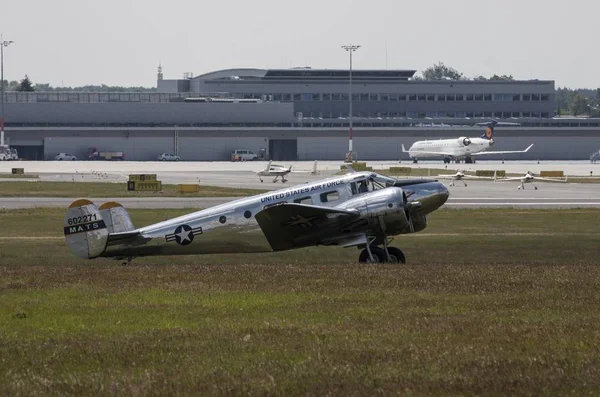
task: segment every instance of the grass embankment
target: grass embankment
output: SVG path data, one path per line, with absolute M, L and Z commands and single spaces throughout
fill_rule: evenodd
M 109 260 L 81 261 L 69 253 L 61 237 L 63 210 L 0 211 L 0 395 L 128 394 L 141 395 L 238 394 L 325 395 L 410 394 L 414 395 L 467 394 L 523 395 L 564 394 L 600 394 L 599 238 L 600 210 L 448 210 L 435 212 L 423 234 L 396 239 L 406 252 L 410 265 L 356 265 L 357 249 L 316 248 L 265 255 L 228 255 L 139 259 L 124 268 Z M 186 211 L 130 211 L 135 224 L 141 225 L 180 215 Z
M 127 191 L 127 183 L 78 182 L 12 182 L 0 183 L 0 197 L 238 197 L 259 194 L 267 190 L 222 187 L 210 186 L 200 186 L 200 191 L 196 193 L 188 193 L 182 194 L 177 191 L 177 185 L 163 184 L 161 192 L 131 191 Z
M 39 178 L 39 175 L 35 174 L 18 174 L 0 173 L 0 180 L 3 179 L 35 179 Z

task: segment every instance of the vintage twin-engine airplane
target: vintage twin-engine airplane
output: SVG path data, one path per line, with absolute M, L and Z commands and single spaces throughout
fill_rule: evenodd
M 518 190 L 525 189 L 524 186 L 525 183 L 531 183 L 536 191 L 539 188 L 532 182 L 535 181 L 556 182 L 567 183 L 567 177 L 564 179 L 548 178 L 540 177 L 536 177 L 535 174 L 528 170 L 525 175 L 521 177 L 516 177 L 495 179 L 495 182 L 518 181 L 522 182 L 517 188 Z
M 465 187 L 468 185 L 464 181 L 464 179 L 483 180 L 493 180 L 496 178 L 492 177 L 474 176 L 466 174 L 462 171 L 457 170 L 456 174 L 441 174 L 436 176 L 436 178 L 441 179 L 451 179 L 449 186 L 455 186 L 455 181 L 462 181 Z
M 501 125 L 520 125 L 517 123 L 508 123 L 492 120 L 492 121 L 481 123 L 475 125 L 486 126 L 485 133 L 479 138 L 475 138 L 461 137 L 453 139 L 428 140 L 418 141 L 413 144 L 407 151 L 402 144 L 402 151 L 409 154 L 409 156 L 416 163 L 418 159 L 432 157 L 443 157 L 445 163 L 450 163 L 454 158 L 458 164 L 463 157 L 466 163 L 473 163 L 472 156 L 488 155 L 493 154 L 505 154 L 524 153 L 529 151 L 533 145 L 532 144 L 524 150 L 518 151 L 492 151 L 486 150 L 492 147 L 495 142 L 493 138 L 494 127 Z
M 90 201 L 83 199 L 76 201 L 68 208 L 64 223 L 65 242 L 75 254 L 84 259 L 107 257 L 130 261 L 136 257 L 159 255 L 183 255 L 229 253 L 250 253 L 279 251 L 320 245 L 362 248 L 358 262 L 405 262 L 404 252 L 397 248 L 388 246 L 393 236 L 421 231 L 427 226 L 427 215 L 442 206 L 449 197 L 448 189 L 440 182 L 425 179 L 398 180 L 370 172 L 351 172 L 349 174 L 237 200 L 166 221 L 136 229 L 125 209 L 118 203 L 110 202 L 98 207 Z
M 297 173 L 306 173 L 310 172 L 312 175 L 316 175 L 318 173 L 317 168 L 317 161 L 315 160 L 313 164 L 313 169 L 310 171 L 292 171 L 292 165 L 288 168 L 281 165 L 274 164 L 270 161 L 265 169 L 256 172 L 256 173 L 262 183 L 263 181 L 262 176 L 275 176 L 273 183 L 277 182 L 278 178 L 281 177 L 281 182 L 284 183 L 288 181 L 285 178 L 285 176 L 292 172 Z

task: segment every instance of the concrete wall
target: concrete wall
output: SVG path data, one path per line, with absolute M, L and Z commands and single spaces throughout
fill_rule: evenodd
M 348 149 L 348 130 L 343 128 L 190 128 L 178 128 L 180 155 L 187 160 L 228 160 L 233 149 L 247 149 L 255 151 L 262 147 L 269 148 L 269 139 L 297 139 L 298 158 L 302 160 L 326 159 L 341 160 Z M 83 158 L 87 153 L 88 147 L 96 147 L 102 151 L 124 151 L 128 160 L 153 160 L 162 152 L 173 152 L 175 128 L 162 127 L 151 128 L 67 127 L 61 128 L 39 127 L 8 127 L 6 133 L 11 145 L 39 146 L 43 143 L 46 157 L 52 157 L 59 152 L 69 152 Z M 505 155 L 505 159 L 552 160 L 588 160 L 591 153 L 600 149 L 600 128 L 500 128 L 496 129 L 494 150 L 522 150 L 534 142 L 534 147 L 526 154 Z M 401 145 L 408 147 L 417 140 L 428 139 L 444 139 L 461 137 L 479 137 L 483 131 L 479 128 L 357 128 L 354 133 L 354 149 L 358 154 L 359 159 L 370 160 L 398 159 L 402 156 Z M 497 159 L 503 156 L 485 156 L 490 159 Z
M 136 103 L 116 102 L 112 103 L 5 103 L 5 112 L 7 123 L 14 125 L 22 124 L 87 125 L 134 124 L 146 125 L 159 124 L 173 124 L 234 123 L 290 123 L 294 122 L 293 104 L 289 103 L 160 103 Z

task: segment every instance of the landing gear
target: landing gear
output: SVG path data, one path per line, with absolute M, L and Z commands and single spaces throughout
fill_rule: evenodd
M 126 260 L 121 263 L 122 266 L 128 266 L 135 257 L 119 257 L 121 258 L 117 258 L 117 260 Z
M 450 157 L 444 157 L 443 159 L 443 163 L 446 164 L 450 164 L 452 160 Z
M 287 182 L 287 178 L 286 180 L 284 176 L 281 176 L 281 182 L 283 183 Z M 276 183 L 279 177 L 279 175 L 277 175 L 272 182 L 275 183 Z
M 471 156 L 467 156 L 465 159 L 465 163 L 468 164 L 474 164 L 475 162 L 475 161 Z
M 386 254 L 384 250 L 378 247 L 372 246 L 371 247 L 367 246 L 359 255 L 359 263 L 382 263 L 386 262 Z
M 387 247 L 387 253 L 386 249 L 375 246 L 368 246 L 359 254 L 359 263 L 399 263 L 406 264 L 406 259 L 404 253 L 399 248 L 393 247 Z M 388 245 L 384 240 L 384 247 Z
M 388 251 L 390 255 L 391 259 L 390 262 L 393 263 L 400 263 L 404 264 L 406 263 L 406 259 L 404 254 L 403 251 L 398 248 L 394 247 L 388 247 Z
M 416 158 L 414 158 L 413 161 L 414 164 L 417 164 L 418 163 L 418 159 Z

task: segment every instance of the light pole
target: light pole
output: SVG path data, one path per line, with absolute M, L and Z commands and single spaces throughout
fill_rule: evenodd
M 352 53 L 361 47 L 360 45 L 345 45 L 341 47 L 349 53 L 349 152 L 347 153 L 345 162 L 352 162 L 354 157 L 353 148 L 353 126 L 352 93 Z
M 0 99 L 1 103 L 0 108 L 1 113 L 0 114 L 0 152 L 3 152 L 5 150 L 4 131 L 4 99 L 5 93 L 4 86 L 3 63 L 3 49 L 14 42 L 12 41 L 4 41 L 2 36 L 0 33 L 0 78 L 1 92 Z

